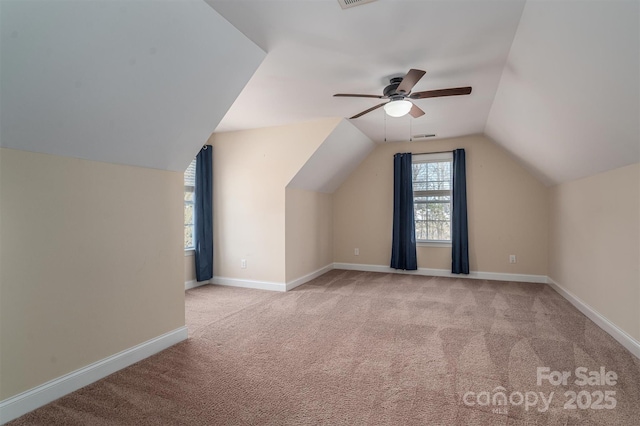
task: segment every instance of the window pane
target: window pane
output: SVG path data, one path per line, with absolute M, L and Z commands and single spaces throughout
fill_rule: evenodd
M 451 167 L 450 169 L 451 163 L 447 161 L 448 162 L 439 162 L 427 163 L 427 178 L 428 182 L 427 189 L 430 190 L 450 190 Z
M 426 174 L 427 172 L 426 163 L 414 163 L 413 165 L 412 163 L 412 168 L 413 180 L 416 181 L 426 181 Z
M 194 247 L 193 234 L 193 226 L 191 225 L 185 225 L 184 228 L 184 234 L 185 248 L 192 248 Z
M 450 234 L 450 203 L 414 203 L 414 212 L 416 231 L 416 240 L 423 240 L 449 241 L 451 239 Z
M 184 224 L 187 225 L 192 225 L 194 222 L 194 213 L 193 215 L 194 209 L 194 205 L 192 204 L 185 203 L 184 208 Z
M 192 186 L 192 188 L 195 184 L 196 165 L 196 161 L 194 158 L 184 173 L 184 185 L 187 186 Z
M 416 229 L 415 231 L 417 240 L 426 240 L 427 238 L 427 225 L 426 221 L 420 221 L 416 220 Z
M 184 184 L 185 188 L 184 193 L 184 248 L 193 248 L 194 243 L 193 238 L 194 230 L 193 226 L 194 220 L 194 209 L 195 195 L 194 191 L 196 170 L 196 161 L 194 158 L 184 173 Z
M 450 221 L 427 221 L 427 230 L 428 240 L 447 241 L 451 239 L 450 232 Z
M 425 163 L 418 163 L 416 164 L 412 164 L 412 171 L 413 189 L 414 191 L 425 190 L 427 189 L 427 168 Z
M 416 239 L 424 241 L 451 241 L 451 194 L 452 184 L 451 180 L 452 160 L 446 160 L 428 161 L 412 164 L 414 197 L 414 214 L 416 229 Z
M 450 203 L 428 203 L 427 206 L 427 216 L 428 220 L 433 221 L 450 221 Z

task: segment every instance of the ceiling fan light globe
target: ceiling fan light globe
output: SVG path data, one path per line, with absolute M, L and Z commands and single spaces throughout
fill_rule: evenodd
M 413 105 L 410 101 L 404 100 L 398 100 L 394 101 L 391 101 L 385 104 L 384 107 L 386 114 L 392 117 L 401 117 L 407 114 L 411 109 Z

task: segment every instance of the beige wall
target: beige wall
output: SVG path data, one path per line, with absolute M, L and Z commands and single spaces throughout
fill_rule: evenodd
M 549 262 L 549 275 L 555 282 L 575 295 L 637 340 L 640 340 L 640 210 L 639 206 L 640 192 L 640 164 L 629 166 L 552 187 L 550 191 Z
M 220 277 L 281 283 L 286 281 L 285 254 L 285 187 L 314 152 L 339 123 L 341 119 L 328 119 L 321 121 L 269 128 L 213 134 L 209 142 L 213 146 L 214 214 L 214 275 Z M 247 269 L 240 269 L 241 259 L 247 259 Z
M 185 283 L 196 280 L 195 262 L 195 258 L 194 253 L 192 251 L 185 253 L 184 260 L 184 281 Z
M 110 164 L 0 148 L 0 376 L 2 380 L 0 399 L 4 399 L 184 325 L 184 304 L 182 215 L 183 182 L 181 173 Z
M 286 188 L 286 282 L 290 282 L 316 271 L 333 263 L 333 233 L 332 216 L 333 204 L 332 195 L 324 193 L 291 188 Z
M 383 144 L 370 154 L 334 194 L 334 260 L 340 263 L 352 263 L 389 266 L 391 247 L 393 198 L 393 154 L 400 152 L 424 153 L 464 148 L 466 152 L 470 265 L 471 271 L 547 275 L 547 189 L 492 141 L 483 136 L 471 136 L 461 138 L 403 143 Z M 451 248 L 418 246 L 418 267 L 451 270 Z M 507 257 L 511 254 L 517 255 L 517 264 L 510 264 Z M 360 256 L 353 255 L 355 247 L 360 248 Z

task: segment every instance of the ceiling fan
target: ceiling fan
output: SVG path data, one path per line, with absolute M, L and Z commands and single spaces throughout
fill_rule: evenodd
M 420 99 L 438 97 L 462 95 L 467 95 L 471 93 L 473 87 L 463 87 L 433 90 L 411 93 L 411 90 L 426 72 L 421 70 L 414 69 L 410 69 L 408 73 L 403 77 L 390 78 L 390 84 L 384 88 L 382 96 L 375 95 L 355 94 L 335 94 L 334 97 L 358 97 L 384 99 L 389 99 L 389 101 L 384 102 L 350 117 L 351 120 L 362 116 L 383 106 L 388 115 L 394 117 L 400 117 L 409 114 L 415 118 L 425 115 L 424 111 L 407 99 Z

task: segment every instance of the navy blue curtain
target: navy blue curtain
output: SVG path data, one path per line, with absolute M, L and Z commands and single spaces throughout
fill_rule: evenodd
M 196 158 L 195 196 L 194 233 L 195 257 L 196 275 L 197 281 L 205 281 L 213 278 L 213 228 L 212 215 L 212 146 L 206 146 L 201 149 Z
M 399 153 L 394 156 L 394 200 L 393 231 L 391 267 L 396 269 L 411 270 L 417 270 L 417 264 L 415 231 L 412 178 L 412 157 L 411 153 Z
M 465 153 L 464 149 L 457 149 L 453 151 L 453 201 L 452 224 L 452 273 L 459 274 L 469 274 L 468 239 L 467 204 L 466 197 L 466 182 L 465 159 Z

